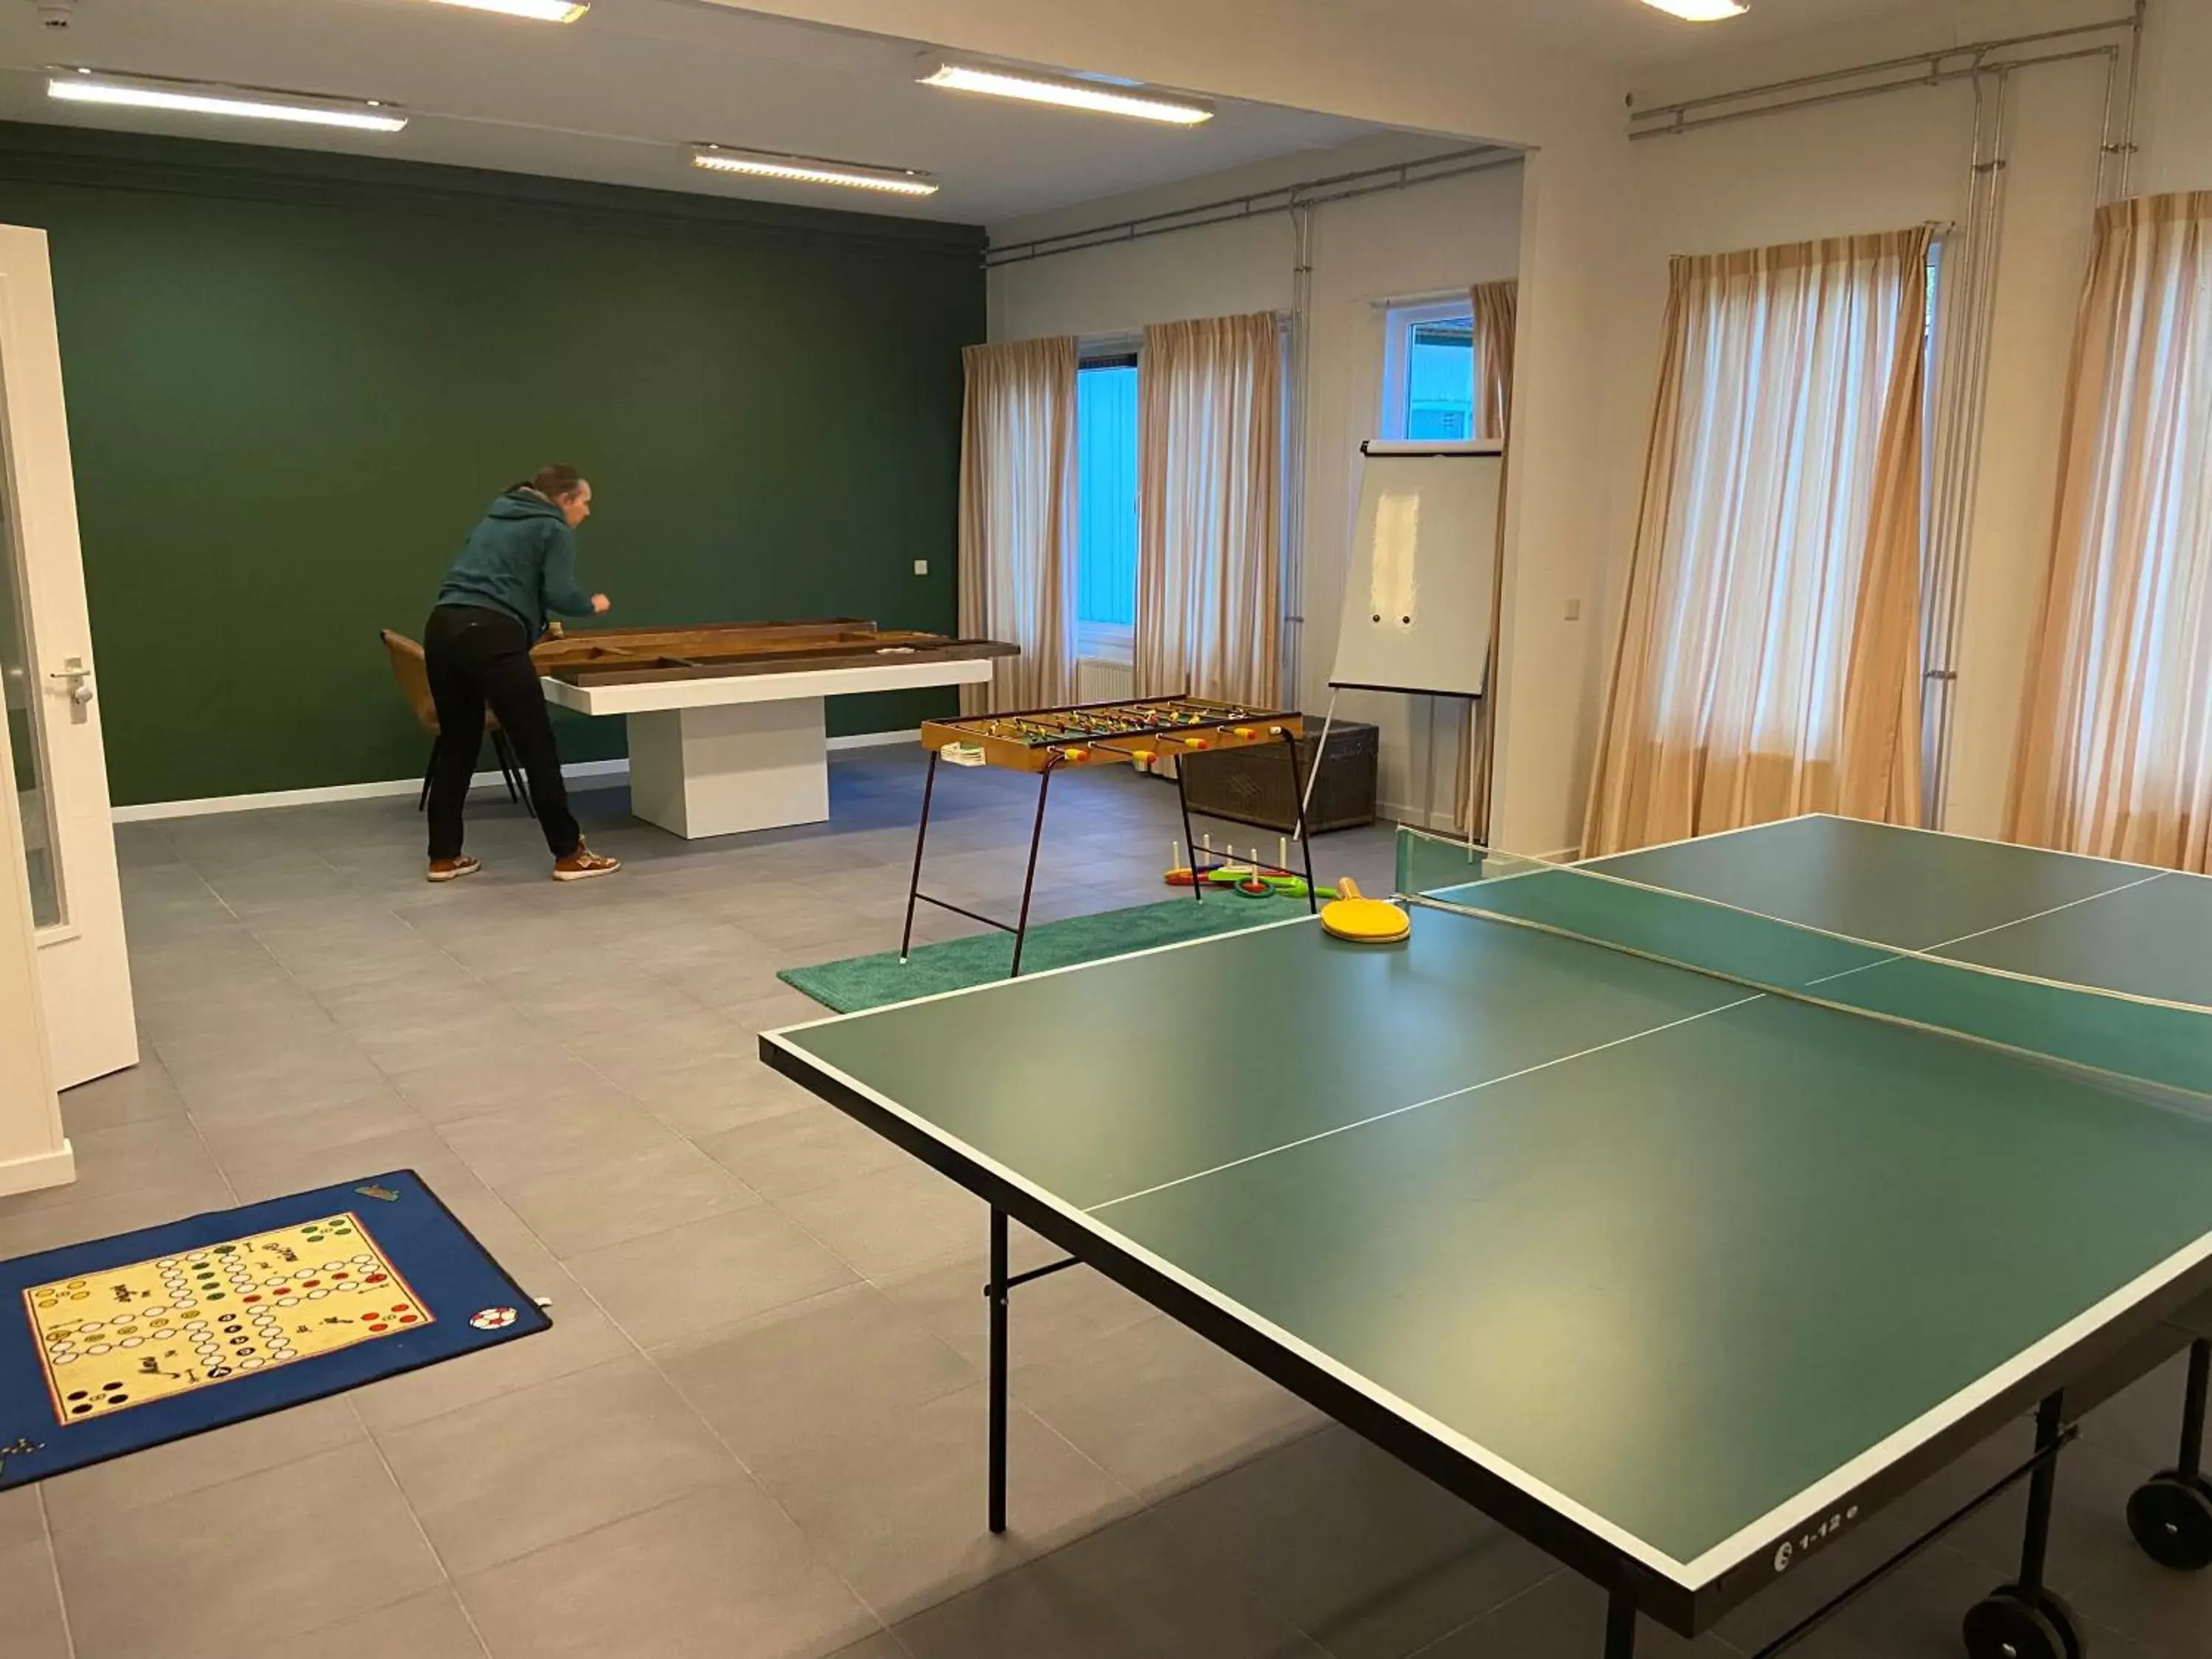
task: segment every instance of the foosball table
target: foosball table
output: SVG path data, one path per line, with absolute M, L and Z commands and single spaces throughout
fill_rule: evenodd
M 1304 720 L 1295 713 L 1183 696 L 1090 703 L 924 722 L 920 735 L 929 757 L 900 954 L 903 962 L 911 950 L 916 905 L 926 902 L 1015 936 L 1010 978 L 1019 974 L 1052 777 L 1067 768 L 1115 764 L 1153 767 L 1201 752 L 1273 744 L 1280 749 L 1291 775 L 1305 896 L 1310 908 L 1316 904 L 1311 854 L 1307 833 L 1298 747 Z M 921 891 L 921 875 L 939 761 L 957 765 L 993 767 L 1036 775 L 1039 787 L 1017 921 L 1011 923 Z M 1231 864 L 1203 854 L 1192 831 L 1194 813 L 1180 765 L 1174 767 L 1194 902 L 1204 902 L 1211 871 Z M 1285 877 L 1302 873 L 1259 860 L 1256 850 L 1252 860 L 1234 861 Z

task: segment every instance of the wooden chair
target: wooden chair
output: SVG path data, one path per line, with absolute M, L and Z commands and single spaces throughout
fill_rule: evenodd
M 425 808 L 435 755 L 435 741 L 441 731 L 436 708 L 430 689 L 422 646 L 411 639 L 387 629 L 380 632 L 398 689 L 422 727 L 434 738 L 432 758 L 426 769 L 418 799 L 418 811 Z M 511 800 L 535 816 L 521 767 L 495 715 L 488 708 L 485 716 L 485 735 L 489 737 Z

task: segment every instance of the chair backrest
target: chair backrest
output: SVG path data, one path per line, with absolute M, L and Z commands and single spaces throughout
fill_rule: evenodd
M 416 641 L 387 629 L 379 630 L 398 689 L 422 729 L 434 736 L 441 730 L 434 698 L 430 689 L 423 647 Z M 487 708 L 484 724 L 487 732 L 501 729 L 495 714 Z
M 435 735 L 441 728 L 428 681 L 423 649 L 417 641 L 386 629 L 380 633 L 398 689 L 422 728 Z

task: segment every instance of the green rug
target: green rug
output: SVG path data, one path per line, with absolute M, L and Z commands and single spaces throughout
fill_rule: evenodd
M 1255 898 L 1225 890 L 1200 902 L 1188 896 L 1031 926 L 1023 955 L 1023 975 L 1309 915 L 1306 901 L 1274 895 Z M 778 976 L 836 1012 L 847 1013 L 1006 978 L 1012 960 L 1013 936 L 995 931 L 915 948 L 904 963 L 891 951 L 781 970 Z

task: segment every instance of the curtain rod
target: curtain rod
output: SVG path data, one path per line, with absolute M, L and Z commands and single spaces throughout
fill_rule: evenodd
M 1994 52 L 2059 40 L 2136 28 L 2139 21 L 2139 11 L 2123 17 L 2061 28 L 1990 40 L 1864 64 L 1632 111 L 1630 122 L 1653 121 L 1713 106 L 1903 69 L 1926 66 L 1933 74 L 1949 58 L 1961 57 L 1978 58 Z M 1928 77 L 1916 77 L 1887 84 L 1900 86 L 1925 84 Z M 1796 107 L 1790 102 L 1777 107 Z
M 1893 92 L 1945 85 L 2031 67 L 2097 58 L 2115 59 L 2122 49 L 2116 44 L 1928 73 L 1864 87 L 1846 88 L 1804 98 L 1782 100 L 1741 109 L 1724 110 L 1686 121 L 1678 116 L 1668 125 L 1631 131 L 1629 137 L 1633 141 L 1668 137 L 1756 117 L 1832 105 Z M 1751 89 L 1734 96 L 1752 97 L 1763 89 Z
M 1475 284 L 1470 283 L 1460 286 L 1408 294 L 1371 297 L 1367 303 L 1372 309 L 1389 310 L 1458 301 L 1471 301 L 1471 290 Z
M 1448 152 L 1435 156 L 1325 177 L 1049 236 L 987 247 L 983 262 L 986 268 L 1132 241 L 1155 235 L 1278 214 L 1378 192 L 1445 180 L 1520 162 L 1522 151 L 1487 143 Z

